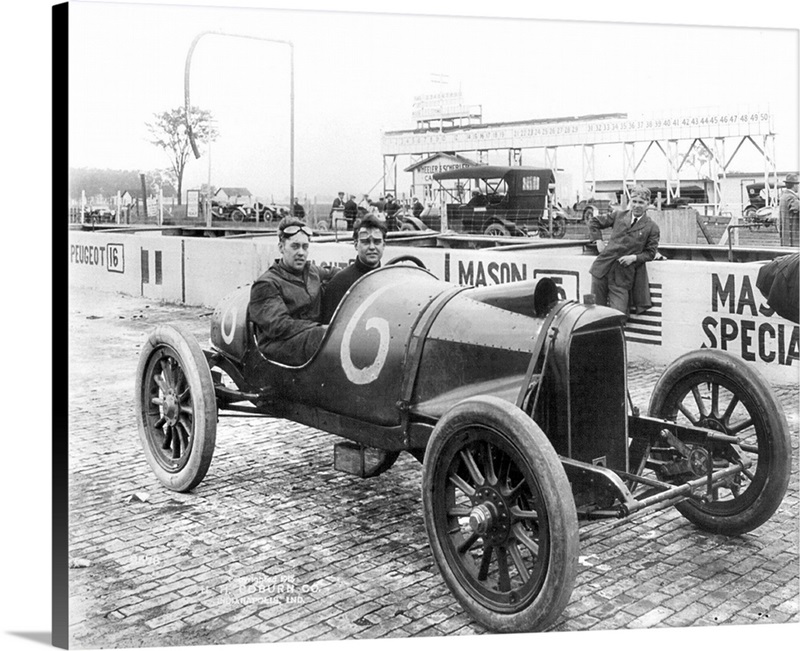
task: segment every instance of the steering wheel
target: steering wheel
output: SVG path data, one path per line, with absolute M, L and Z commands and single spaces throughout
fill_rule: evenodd
M 386 264 L 386 266 L 390 265 L 397 264 L 408 261 L 408 262 L 412 262 L 419 267 L 427 270 L 427 268 L 422 261 L 418 258 L 412 255 L 401 255 L 389 260 Z

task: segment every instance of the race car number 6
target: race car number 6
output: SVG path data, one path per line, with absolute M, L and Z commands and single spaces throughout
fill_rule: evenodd
M 356 326 L 368 308 L 385 292 L 395 287 L 391 285 L 384 287 L 377 291 L 365 300 L 354 313 L 344 330 L 340 353 L 341 364 L 346 376 L 352 383 L 360 385 L 369 384 L 377 379 L 384 365 L 388 355 L 390 335 L 388 320 L 378 317 L 372 317 L 366 320 L 365 326 L 367 330 L 374 329 L 379 333 L 379 344 L 377 353 L 373 362 L 364 368 L 359 369 L 353 363 L 351 357 L 351 344 Z

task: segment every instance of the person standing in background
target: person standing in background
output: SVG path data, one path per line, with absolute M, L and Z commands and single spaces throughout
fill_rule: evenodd
M 347 229 L 350 230 L 353 228 L 355 221 L 358 216 L 358 207 L 355 201 L 355 195 L 348 195 L 348 199 L 344 205 L 344 217 L 346 221 Z
M 345 201 L 344 198 L 345 192 L 339 192 L 338 197 L 334 199 L 332 205 L 329 217 L 332 218 L 334 214 L 334 211 L 341 210 L 344 208 Z
M 780 238 L 781 246 L 800 247 L 800 203 L 797 192 L 798 186 L 798 175 L 793 173 L 787 175 L 784 182 L 785 188 L 781 195 L 779 203 L 779 218 Z

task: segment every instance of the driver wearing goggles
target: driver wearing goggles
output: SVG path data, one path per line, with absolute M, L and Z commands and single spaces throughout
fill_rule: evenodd
M 281 255 L 255 282 L 251 289 L 248 312 L 251 320 L 254 324 L 259 348 L 267 358 L 284 364 L 296 366 L 308 361 L 320 345 L 327 327 L 320 324 L 321 306 L 323 287 L 338 270 L 317 266 L 308 261 L 310 241 L 313 231 L 301 220 L 295 217 L 286 217 L 278 224 L 279 251 Z

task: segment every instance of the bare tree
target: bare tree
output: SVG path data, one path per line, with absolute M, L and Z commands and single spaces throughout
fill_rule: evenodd
M 152 136 L 151 143 L 165 150 L 170 159 L 171 171 L 177 183 L 178 205 L 182 203 L 182 183 L 184 171 L 191 152 L 191 146 L 188 132 L 185 106 L 181 106 L 154 115 L 155 121 L 145 124 Z M 207 144 L 215 140 L 218 135 L 211 112 L 194 106 L 190 108 L 189 118 L 192 130 L 196 139 Z

